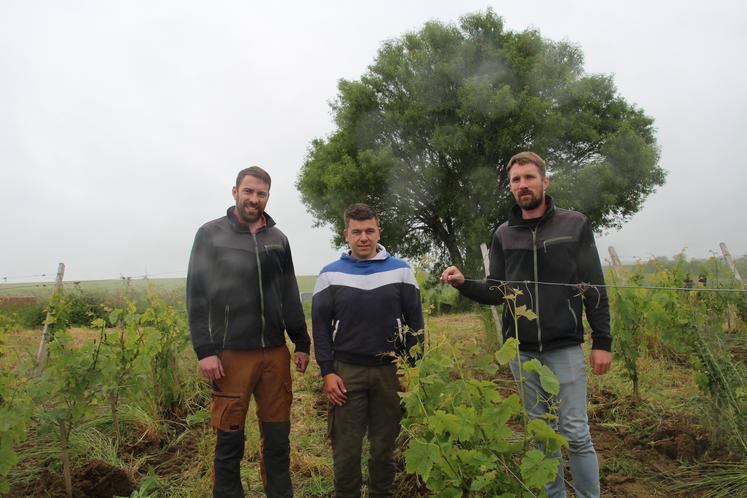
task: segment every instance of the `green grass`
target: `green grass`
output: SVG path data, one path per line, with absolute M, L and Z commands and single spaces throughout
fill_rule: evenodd
M 301 276 L 297 276 L 297 280 L 300 292 L 313 292 L 317 277 L 316 275 L 303 275 Z
M 635 476 L 641 474 L 641 469 L 639 464 L 637 461 L 623 457 L 615 457 L 607 459 L 601 463 L 601 469 L 602 474 L 619 474 L 625 476 Z

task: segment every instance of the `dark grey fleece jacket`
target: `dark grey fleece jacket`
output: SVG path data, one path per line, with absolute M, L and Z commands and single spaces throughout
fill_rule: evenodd
M 191 254 L 187 279 L 187 306 L 193 347 L 199 359 L 219 353 L 224 350 L 246 350 L 273 347 L 285 344 L 285 331 L 294 343 L 297 352 L 309 352 L 310 343 L 294 270 L 288 239 L 275 225 L 274 220 L 265 213 L 267 225 L 254 235 L 239 223 L 230 206 L 225 216 L 204 224 L 197 232 Z
M 536 312 L 539 318 L 531 321 L 521 316 L 518 321 L 518 334 L 521 350 L 538 351 L 555 349 L 584 342 L 582 314 L 584 309 L 592 331 L 592 345 L 594 349 L 611 350 L 610 318 L 607 294 L 604 287 L 591 287 L 582 292 L 578 287 L 551 285 L 554 283 L 604 285 L 604 278 L 591 227 L 587 217 L 578 212 L 555 207 L 553 200 L 547 196 L 548 207 L 542 218 L 534 225 L 526 223 L 521 217 L 521 210 L 515 205 L 508 220 L 498 227 L 494 234 L 490 251 L 489 277 L 487 282 L 467 281 L 458 289 L 462 294 L 484 304 L 504 304 L 503 289 L 495 281 L 516 281 L 508 286 L 521 290 L 516 302 L 517 306 L 525 305 Z M 508 306 L 504 305 L 503 316 L 503 337 L 513 337 L 515 333 L 514 321 Z

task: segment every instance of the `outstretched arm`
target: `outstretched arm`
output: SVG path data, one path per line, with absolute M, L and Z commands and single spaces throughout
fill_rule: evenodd
M 443 283 L 447 283 L 458 289 L 460 293 L 469 298 L 482 304 L 495 305 L 503 303 L 503 295 L 500 288 L 500 284 L 505 278 L 505 274 L 504 257 L 497 231 L 493 236 L 489 257 L 490 262 L 489 267 L 489 277 L 485 280 L 476 280 L 466 277 L 458 267 L 454 266 L 450 266 L 442 273 L 441 280 Z

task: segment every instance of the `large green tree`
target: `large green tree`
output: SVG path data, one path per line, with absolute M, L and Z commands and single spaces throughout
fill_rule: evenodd
M 297 182 L 303 200 L 319 224 L 329 224 L 340 234 L 343 208 L 351 202 L 368 202 L 380 211 L 385 246 L 406 258 L 434 254 L 436 263 L 455 263 L 474 273 L 480 265 L 479 242 L 489 241 L 491 230 L 505 219 L 513 202 L 503 169 L 509 158 L 519 150 L 534 150 L 546 159 L 551 180 L 550 192 L 561 206 L 580 210 L 589 216 L 597 230 L 618 226 L 639 210 L 647 195 L 664 182 L 665 173 L 658 165 L 658 153 L 652 119 L 618 95 L 611 76 L 584 73 L 582 51 L 570 43 L 545 40 L 536 29 L 519 32 L 505 30 L 502 18 L 490 11 L 464 16 L 456 26 L 429 21 L 421 30 L 384 43 L 372 65 L 359 81 L 340 80 L 338 97 L 332 105 L 337 129 L 328 139 L 314 139 Z

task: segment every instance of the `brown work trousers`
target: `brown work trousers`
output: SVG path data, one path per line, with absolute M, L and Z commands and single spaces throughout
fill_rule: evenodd
M 290 372 L 290 354 L 288 348 L 284 345 L 265 349 L 224 351 L 221 356 L 225 376 L 213 383 L 211 414 L 211 425 L 217 432 L 214 473 L 214 496 L 230 498 L 244 496 L 239 474 L 240 464 L 244 451 L 244 428 L 250 397 L 255 396 L 261 439 L 260 472 L 267 496 L 280 498 L 293 497 L 289 471 L 289 453 L 290 412 L 292 397 L 292 384 Z

